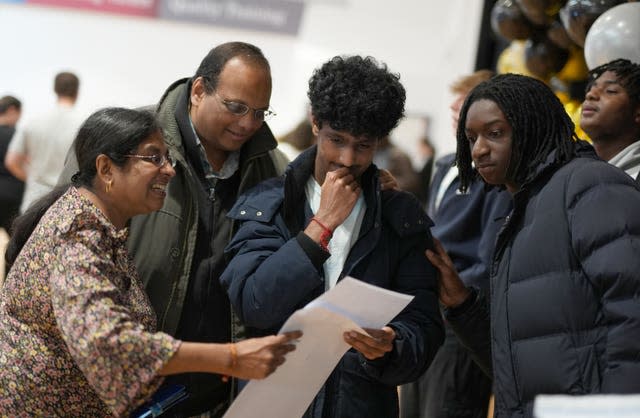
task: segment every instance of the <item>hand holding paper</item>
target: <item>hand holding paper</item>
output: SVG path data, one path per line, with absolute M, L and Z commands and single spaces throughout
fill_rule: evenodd
M 395 331 L 390 327 L 386 326 L 381 329 L 376 329 L 368 328 L 364 330 L 368 333 L 366 334 L 362 334 L 356 331 L 349 331 L 344 334 L 345 341 L 355 349 L 364 355 L 367 359 L 372 360 L 383 356 L 388 352 L 392 351 L 393 347 L 393 342 L 396 336 Z
M 287 355 L 286 362 L 271 375 L 263 380 L 249 382 L 226 413 L 224 418 L 238 418 L 256 416 L 263 418 L 300 418 L 340 359 L 350 347 L 345 340 L 345 333 L 355 332 L 360 334 L 353 343 L 360 346 L 371 355 L 376 355 L 391 347 L 396 333 L 387 325 L 414 297 L 377 287 L 346 276 L 333 288 L 293 314 L 283 326 L 280 332 L 299 330 L 304 333 L 295 350 Z M 370 330 L 369 335 L 363 326 Z M 375 338 L 380 340 L 374 343 Z

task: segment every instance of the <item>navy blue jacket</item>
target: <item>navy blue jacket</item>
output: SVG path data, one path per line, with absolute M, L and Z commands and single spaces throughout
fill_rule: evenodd
M 433 246 L 429 229 L 431 222 L 415 198 L 408 193 L 395 191 L 380 192 L 376 167 L 372 165 L 362 176 L 362 186 L 367 207 L 359 237 L 349 254 L 340 278 L 348 275 L 372 284 L 414 296 L 413 301 L 389 324 L 397 334 L 392 352 L 377 360 L 369 361 L 353 349 L 345 354 L 307 411 L 306 417 L 342 418 L 346 417 L 389 418 L 398 416 L 397 385 L 414 380 L 427 368 L 443 339 L 443 328 L 439 312 L 436 287 L 436 271 L 424 255 L 425 248 Z M 249 337 L 276 332 L 292 313 L 323 293 L 325 288 L 322 265 L 328 255 L 316 244 L 310 245 L 301 235 L 312 215 L 305 196 L 305 184 L 313 172 L 316 148 L 312 147 L 290 164 L 284 177 L 267 181 L 240 198 L 228 216 L 244 221 L 227 249 L 228 255 L 233 257 L 221 278 L 236 311 L 247 327 Z
M 446 318 L 466 346 L 472 349 L 488 371 L 493 367 L 496 417 L 531 417 L 534 397 L 539 394 L 640 393 L 640 185 L 619 169 L 598 159 L 589 146 L 582 154 L 559 168 L 554 162 L 554 153 L 538 169 L 535 179 L 522 187 L 514 196 L 514 209 L 498 236 L 491 273 L 491 307 L 482 295 L 458 308 L 446 310 Z

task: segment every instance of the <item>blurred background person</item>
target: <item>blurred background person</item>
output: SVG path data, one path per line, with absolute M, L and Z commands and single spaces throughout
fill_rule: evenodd
M 589 72 L 590 78 L 585 99 L 582 105 L 580 124 L 585 133 L 589 136 L 599 157 L 620 168 L 636 180 L 640 182 L 640 65 L 625 59 L 618 59 L 594 68 Z
M 379 139 L 376 153 L 372 162 L 379 168 L 388 170 L 396 180 L 400 189 L 411 193 L 417 196 L 419 192 L 420 184 L 420 179 L 418 174 L 414 169 L 411 159 L 408 154 L 392 143 L 389 134 Z
M 5 167 L 4 162 L 7 151 L 11 140 L 15 132 L 15 127 L 21 115 L 21 102 L 16 98 L 12 96 L 5 96 L 0 99 L 0 227 L 9 233 L 10 226 L 12 221 L 19 212 L 19 208 L 21 203 L 24 189 L 24 182 L 17 178 Z
M 312 131 L 312 126 L 309 117 L 306 117 L 299 122 L 294 129 L 290 131 L 280 138 L 278 140 L 278 149 L 284 153 L 290 161 L 293 161 L 300 153 L 314 144 L 315 144 L 316 140 L 315 136 Z
M 15 127 L 21 115 L 21 102 L 16 98 L 12 96 L 5 96 L 0 99 L 0 226 L 6 234 L 9 234 L 12 221 L 18 214 L 24 191 L 24 182 L 14 176 L 4 165 L 4 161 L 9 144 L 15 132 Z M 8 269 L 5 267 L 4 252 L 8 235 L 3 235 L 0 230 L 0 274 L 0 285 L 2 282 Z
M 23 213 L 34 201 L 46 194 L 54 188 L 63 169 L 66 155 L 80 126 L 82 119 L 75 106 L 79 90 L 79 79 L 75 74 L 68 72 L 61 72 L 56 75 L 54 81 L 54 90 L 57 97 L 56 106 L 49 111 L 31 120 L 25 122 L 16 133 L 9 147 L 5 160 L 6 167 L 14 176 L 26 182 L 25 190 L 20 210 Z
M 507 215 L 511 205 L 510 196 L 502 190 L 489 188 L 480 180 L 472 181 L 464 194 L 460 192 L 460 181 L 458 169 L 455 164 L 455 152 L 442 157 L 437 161 L 430 192 L 427 212 L 435 224 L 430 231 L 440 241 L 455 265 L 461 279 L 466 285 L 475 286 L 488 293 L 489 287 L 489 268 L 495 240 L 500 223 L 495 220 Z M 472 418 L 487 417 L 492 381 L 473 361 L 467 350 L 462 346 L 452 330 L 447 325 L 445 341 L 430 367 L 417 381 L 401 387 L 401 418 L 465 417 Z M 460 78 L 452 84 L 451 88 L 454 98 L 450 106 L 454 139 L 458 122 L 460 109 L 469 92 L 480 83 L 491 78 L 495 74 L 487 70 L 481 70 Z
M 425 135 L 419 139 L 417 152 L 419 156 L 419 162 L 418 167 L 422 167 L 418 171 L 419 181 L 419 185 L 416 196 L 423 206 L 426 207 L 428 200 L 430 186 L 436 154 L 435 148 L 429 136 Z

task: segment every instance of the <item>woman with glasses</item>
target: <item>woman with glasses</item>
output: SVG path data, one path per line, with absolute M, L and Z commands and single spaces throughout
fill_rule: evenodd
M 7 253 L 7 262 L 12 265 L 0 294 L 0 416 L 125 416 L 150 397 L 160 385 L 165 375 L 189 372 L 204 372 L 231 375 L 246 379 L 263 378 L 284 362 L 284 355 L 293 349 L 291 340 L 301 335 L 296 333 L 242 341 L 236 344 L 193 343 L 181 341 L 161 332 L 155 332 L 155 316 L 125 247 L 128 232 L 127 225 L 131 217 L 161 209 L 166 195 L 166 188 L 175 172 L 158 124 L 150 113 L 119 108 L 109 108 L 93 113 L 81 127 L 74 144 L 80 170 L 72 177 L 72 184 L 56 189 L 36 203 L 14 223 L 14 232 Z

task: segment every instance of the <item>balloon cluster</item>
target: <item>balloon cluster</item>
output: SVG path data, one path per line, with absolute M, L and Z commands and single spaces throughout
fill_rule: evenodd
M 626 58 L 640 63 L 640 3 L 626 0 L 496 0 L 491 13 L 491 28 L 496 35 L 509 42 L 498 58 L 497 73 L 515 72 L 536 77 L 548 83 L 563 102 L 572 119 L 579 119 L 579 109 L 588 75 L 588 69 L 618 58 Z

